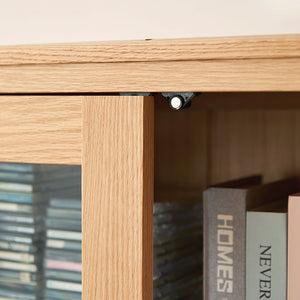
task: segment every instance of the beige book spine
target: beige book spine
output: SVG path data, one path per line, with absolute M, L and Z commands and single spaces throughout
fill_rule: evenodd
M 300 282 L 300 278 L 299 274 L 300 270 L 300 230 L 300 193 L 289 196 L 288 213 L 288 277 L 287 284 L 288 282 L 287 295 L 287 300 L 300 300 L 300 288 L 299 290 Z

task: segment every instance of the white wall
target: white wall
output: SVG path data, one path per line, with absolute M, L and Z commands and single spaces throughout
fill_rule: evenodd
M 152 0 L 147 1 L 139 0 L 52 0 L 0 0 L 0 45 L 63 42 L 71 42 L 157 38 L 220 36 L 268 34 L 300 33 L 300 0 Z

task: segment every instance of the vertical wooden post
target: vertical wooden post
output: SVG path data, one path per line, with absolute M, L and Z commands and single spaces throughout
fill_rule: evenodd
M 153 141 L 154 103 L 152 97 L 130 96 L 97 96 L 83 98 L 83 136 L 82 171 L 83 205 L 82 212 L 83 222 L 82 226 L 83 240 L 83 300 L 153 300 L 153 166 Z

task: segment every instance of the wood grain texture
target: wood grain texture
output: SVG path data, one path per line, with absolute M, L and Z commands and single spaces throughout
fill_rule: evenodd
M 265 179 L 269 181 L 291 176 L 298 175 L 297 172 L 296 156 L 297 158 L 300 149 L 296 147 L 296 140 L 300 131 L 300 127 L 297 127 L 296 119 L 300 118 L 300 109 L 296 110 L 287 110 L 267 111 L 265 112 L 263 128 L 265 137 L 264 140 L 264 163 L 265 175 Z
M 296 110 L 217 110 L 212 113 L 211 128 L 211 138 L 212 142 L 210 150 L 211 154 L 210 171 L 210 178 L 209 182 L 212 184 L 222 181 L 252 174 L 263 174 L 266 181 L 278 180 L 282 178 L 299 174 L 299 143 L 297 142 L 300 128 L 300 123 L 296 121 L 300 116 L 300 109 Z
M 236 110 L 230 111 L 216 110 L 211 113 L 211 125 L 209 134 L 211 141 L 210 150 L 211 154 L 210 158 L 209 183 L 213 184 L 224 181 L 255 174 L 259 174 L 263 170 L 264 154 L 264 132 L 262 128 L 264 120 L 264 114 L 261 110 L 253 111 L 248 111 Z
M 131 92 L 194 91 L 211 92 L 232 91 L 236 92 L 255 91 L 300 91 L 300 58 L 290 59 L 267 59 L 192 61 L 162 62 L 110 63 L 34 65 L 14 66 L 0 66 L 0 93 L 84 93 Z
M 85 97 L 83 107 L 83 163 L 82 167 L 83 177 L 83 209 L 82 213 L 83 219 L 83 299 L 96 300 L 100 299 L 115 300 L 123 299 L 142 300 L 153 300 L 153 188 L 153 141 L 154 105 L 152 97 L 139 97 L 97 96 L 99 97 Z
M 293 35 L 246 36 L 236 37 L 196 38 L 177 39 L 155 40 L 127 41 L 113 42 L 41 45 L 0 47 L 0 65 L 40 64 L 63 63 L 87 63 L 120 62 L 158 61 L 195 60 L 226 59 L 265 58 L 277 58 L 300 57 L 300 34 Z
M 203 110 L 186 109 L 175 112 L 168 107 L 168 109 L 157 109 L 155 115 L 155 187 L 159 189 L 160 187 L 170 189 L 168 190 L 184 188 L 186 189 L 195 187 L 203 189 L 206 185 L 207 157 L 206 137 L 207 127 L 207 112 Z M 157 202 L 162 200 L 156 197 Z
M 193 190 L 200 191 L 208 185 L 227 180 L 258 173 L 263 174 L 266 181 L 277 180 L 288 176 L 299 175 L 300 169 L 300 116 L 299 97 L 298 93 L 239 93 L 235 94 L 219 93 L 202 95 L 193 101 L 192 108 L 177 112 L 170 111 L 167 104 L 162 99 L 156 98 L 155 163 L 155 182 L 157 190 L 157 197 L 161 197 L 161 190 L 166 190 L 163 194 L 164 199 L 156 198 L 156 201 L 165 201 L 173 198 L 177 194 L 188 197 Z M 173 190 L 179 190 L 176 194 Z
M 81 97 L 61 96 L 0 96 L 0 162 L 13 162 L 63 164 L 81 164 Z

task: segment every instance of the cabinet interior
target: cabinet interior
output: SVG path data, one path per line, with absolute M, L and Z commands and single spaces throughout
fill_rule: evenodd
M 194 99 L 190 108 L 175 111 L 171 110 L 167 102 L 158 95 L 155 100 L 155 201 L 169 201 L 178 197 L 191 196 L 201 196 L 204 188 L 215 183 L 253 174 L 262 174 L 265 182 L 276 180 L 285 177 L 300 174 L 300 92 L 268 92 L 251 93 L 204 93 Z

